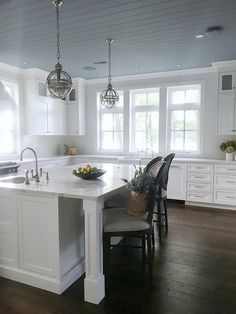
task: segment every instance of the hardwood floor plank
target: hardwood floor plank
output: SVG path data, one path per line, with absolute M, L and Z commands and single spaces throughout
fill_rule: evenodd
M 142 266 L 141 250 L 126 250 L 119 248 L 112 249 L 109 271 L 106 275 L 106 297 L 98 306 L 84 302 L 83 277 L 78 280 L 60 296 L 32 287 L 2 278 L 0 278 L 0 313 L 7 314 L 135 314 L 143 313 L 152 314 L 236 314 L 236 212 L 180 205 L 168 204 L 169 222 L 169 231 L 167 235 L 163 233 L 162 243 L 158 243 L 158 238 L 156 234 L 156 247 L 153 262 L 153 272 L 150 278 L 147 268 Z

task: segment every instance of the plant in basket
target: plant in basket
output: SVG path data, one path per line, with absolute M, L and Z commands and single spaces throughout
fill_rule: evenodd
M 149 196 L 150 190 L 155 189 L 156 189 L 155 181 L 155 177 L 152 175 L 145 172 L 143 172 L 143 169 L 135 167 L 135 172 L 134 176 L 130 181 L 126 179 L 122 179 L 123 181 L 127 183 L 127 188 L 131 191 L 130 200 L 129 198 L 127 209 L 129 214 L 134 216 L 138 216 L 143 215 L 146 211 L 149 200 Z

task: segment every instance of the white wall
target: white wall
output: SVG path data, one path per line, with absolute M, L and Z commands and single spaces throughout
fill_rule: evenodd
M 140 79 L 137 77 L 129 78 L 121 78 L 113 79 L 113 86 L 117 90 L 121 89 L 126 90 L 132 88 L 137 88 L 161 86 L 168 84 L 170 85 L 179 84 L 202 82 L 204 86 L 203 93 L 205 94 L 203 108 L 203 128 L 202 132 L 203 134 L 202 153 L 200 157 L 209 158 L 224 159 L 224 153 L 220 151 L 219 146 L 224 139 L 230 139 L 230 136 L 217 136 L 217 117 L 218 105 L 217 92 L 218 82 L 217 73 L 212 69 L 199 69 L 194 72 L 192 71 L 178 71 L 166 73 L 165 74 L 150 78 L 146 77 Z M 86 136 L 69 138 L 68 140 L 78 145 L 80 153 L 93 154 L 97 154 L 97 118 L 96 95 L 96 91 L 105 89 L 106 85 L 106 81 L 102 80 L 90 80 L 87 85 L 87 100 L 86 104 L 87 130 Z M 164 154 L 167 152 L 161 152 Z

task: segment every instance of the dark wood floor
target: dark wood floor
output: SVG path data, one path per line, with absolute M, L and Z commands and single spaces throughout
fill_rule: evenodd
M 111 313 L 136 314 L 140 313 L 147 314 L 151 313 L 160 314 L 164 313 L 183 314 L 236 314 L 236 212 L 217 211 L 208 209 L 189 208 L 182 205 L 169 205 L 169 234 L 163 237 L 162 243 L 156 247 L 153 265 L 153 273 L 151 281 L 146 268 L 142 268 L 140 252 L 134 252 L 130 253 L 119 248 L 112 251 L 110 270 L 106 280 L 106 298 L 97 306 L 83 302 L 83 279 L 79 280 L 60 296 L 38 289 L 11 281 L 0 277 L 0 314 L 10 313 L 35 314 L 43 313 L 68 314 L 76 313 L 83 314 L 97 314 Z

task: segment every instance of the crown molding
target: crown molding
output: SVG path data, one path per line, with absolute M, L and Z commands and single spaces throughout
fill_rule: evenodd
M 212 67 L 216 69 L 217 70 L 225 69 L 232 70 L 236 68 L 236 60 L 230 60 L 226 61 L 214 62 L 212 64 Z
M 206 68 L 201 68 L 187 69 L 170 71 L 162 72 L 149 73 L 145 74 L 140 74 L 130 75 L 126 76 L 112 77 L 112 81 L 115 82 L 135 80 L 148 79 L 155 78 L 168 77 L 175 76 L 192 75 L 197 74 L 210 73 L 215 72 L 215 69 L 211 67 L 204 67 Z M 99 83 L 103 83 L 108 80 L 106 79 L 108 78 L 101 78 L 97 79 L 88 79 L 86 83 L 89 84 Z

